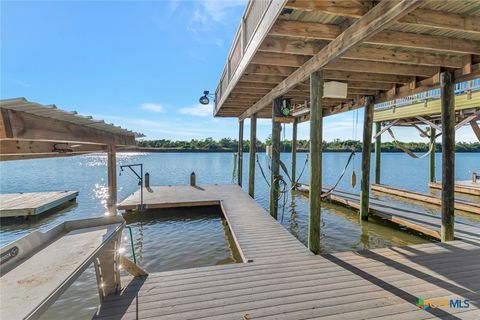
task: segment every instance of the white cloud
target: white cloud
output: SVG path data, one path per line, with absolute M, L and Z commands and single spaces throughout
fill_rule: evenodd
M 197 104 L 197 105 L 191 107 L 187 107 L 180 109 L 179 113 L 188 115 L 204 117 L 213 115 L 213 105 L 210 104 L 208 105 Z
M 141 109 L 155 112 L 159 113 L 164 111 L 164 109 L 163 105 L 154 103 L 144 103 L 141 105 Z

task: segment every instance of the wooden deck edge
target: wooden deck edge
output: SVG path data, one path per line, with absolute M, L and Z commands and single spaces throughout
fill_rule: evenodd
M 416 201 L 424 202 L 430 204 L 441 206 L 441 198 L 435 195 L 418 192 L 385 185 L 381 184 L 371 184 L 371 190 L 375 191 Z M 480 214 L 480 203 L 477 203 L 455 199 L 454 206 L 455 209 L 467 212 L 474 214 Z
M 471 187 L 457 184 L 455 184 L 455 192 L 458 193 L 467 194 L 469 195 L 480 196 L 480 189 L 476 189 Z M 442 187 L 441 183 L 435 182 L 431 182 L 430 184 L 429 182 L 429 187 L 433 189 L 441 190 L 443 188 Z
M 247 258 L 244 253 L 241 247 L 234 229 L 230 226 L 232 226 L 231 221 L 226 212 L 225 208 L 223 204 L 223 201 L 219 201 L 219 204 L 223 215 L 227 223 L 233 239 L 237 250 L 241 258 L 243 263 L 253 262 L 253 260 Z
M 192 207 L 205 206 L 220 205 L 222 201 L 218 200 L 198 200 L 200 201 L 184 202 L 174 202 L 154 204 L 149 204 L 145 206 L 145 209 L 152 209 L 173 208 L 179 208 Z M 118 210 L 136 210 L 139 204 L 119 204 L 117 207 Z

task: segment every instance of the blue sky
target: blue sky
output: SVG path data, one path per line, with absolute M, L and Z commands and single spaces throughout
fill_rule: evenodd
M 44 104 L 55 104 L 64 110 L 74 110 L 146 134 L 149 139 L 167 139 L 182 140 L 211 137 L 216 139 L 224 137 L 236 138 L 238 134 L 236 119 L 212 118 L 211 106 L 199 106 L 198 99 L 204 89 L 215 91 L 232 40 L 244 9 L 246 0 L 205 0 L 189 1 L 174 0 L 145 2 L 113 1 L 97 2 L 83 1 L 53 1 L 47 2 L 1 1 L 1 98 L 25 97 L 30 100 Z M 352 112 L 326 118 L 324 136 L 326 140 L 352 138 Z M 413 129 L 398 129 L 399 138 L 410 141 L 423 141 Z M 271 130 L 270 121 L 260 120 L 258 127 L 258 137 L 263 140 L 268 136 Z M 457 133 L 457 141 L 475 141 L 468 126 Z M 299 138 L 307 138 L 309 134 L 309 122 L 299 126 Z M 249 124 L 247 120 L 245 138 L 248 139 Z M 291 137 L 291 130 L 287 125 L 286 136 Z M 360 128 L 356 138 L 361 138 Z M 360 124 L 363 115 L 360 110 Z

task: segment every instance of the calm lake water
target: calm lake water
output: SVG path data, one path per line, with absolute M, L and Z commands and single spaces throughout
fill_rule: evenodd
M 67 206 L 58 211 L 27 221 L 16 219 L 1 222 L 0 242 L 2 246 L 35 230 L 45 230 L 65 220 L 95 217 L 104 215 L 107 195 L 106 154 L 92 154 L 84 156 L 9 162 L 0 162 L 0 193 L 71 190 L 78 190 L 80 194 L 75 205 Z M 166 210 L 128 217 L 127 221 L 133 228 L 135 247 L 140 265 L 152 272 L 234 262 L 221 215 L 215 208 L 201 208 L 194 212 L 183 210 Z M 119 164 L 143 163 L 145 172 L 150 172 L 151 185 L 180 185 L 189 183 L 189 176 L 192 171 L 196 172 L 198 184 L 232 184 L 233 157 L 232 153 L 160 153 L 154 154 L 132 153 L 117 154 Z M 322 252 L 330 252 L 422 243 L 429 240 L 386 225 L 378 220 L 360 224 L 353 211 L 338 206 L 326 204 L 322 209 Z M 88 269 L 45 315 L 43 319 L 90 319 L 98 304 L 95 275 L 93 269 Z M 382 158 L 382 182 L 389 185 L 421 191 L 428 191 L 428 159 L 413 159 L 402 153 L 383 153 Z M 290 193 L 286 201 L 284 210 L 280 209 L 279 216 L 282 224 L 301 241 L 306 244 L 308 217 L 308 203 L 305 197 L 297 193 Z M 323 179 L 325 186 L 334 184 L 346 163 L 349 153 L 325 153 L 323 157 Z M 458 153 L 456 157 L 456 180 L 469 180 L 473 171 L 480 171 L 480 153 Z M 133 174 L 125 172 L 118 178 L 119 202 L 138 189 L 137 181 Z M 257 165 L 255 200 L 268 210 L 268 188 Z M 358 192 L 359 182 L 354 190 L 350 185 L 349 177 L 353 168 L 360 178 L 360 164 L 361 154 L 358 153 L 338 188 Z M 479 225 L 480 219 L 471 215 L 458 213 L 458 219 Z M 248 188 L 248 152 L 244 156 L 244 190 Z M 265 172 L 269 174 L 266 154 L 260 153 L 259 161 Z M 298 177 L 306 158 L 306 154 L 300 153 L 297 159 Z M 282 153 L 281 159 L 290 168 L 291 158 L 290 153 Z M 441 177 L 441 154 L 437 154 L 437 177 Z M 300 182 L 308 183 L 309 171 L 307 166 Z M 431 206 L 423 209 L 438 215 L 438 207 Z M 418 204 L 401 202 L 404 207 L 418 208 Z M 122 244 L 130 252 L 128 237 Z

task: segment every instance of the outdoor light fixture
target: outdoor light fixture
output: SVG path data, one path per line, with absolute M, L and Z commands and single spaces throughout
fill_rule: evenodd
M 210 101 L 209 97 L 213 97 L 214 96 L 210 95 L 208 90 L 203 91 L 204 95 L 200 97 L 199 102 L 203 105 L 207 105 L 211 102 Z

